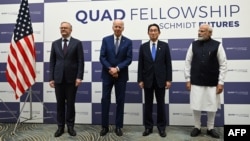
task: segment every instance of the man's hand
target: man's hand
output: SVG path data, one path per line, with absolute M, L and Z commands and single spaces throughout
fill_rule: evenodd
M 142 80 L 140 83 L 139 81 L 139 86 L 142 90 L 144 88 L 144 84 Z
M 216 88 L 216 94 L 221 94 L 224 88 L 224 86 L 220 84 L 218 84 Z
M 81 79 L 76 79 L 75 84 L 76 87 L 80 85 L 82 81 Z
M 171 86 L 171 82 L 170 81 L 166 81 L 165 87 L 166 89 L 170 89 Z
M 109 70 L 109 74 L 113 76 L 111 77 L 118 78 L 118 72 L 117 68 L 113 67 L 110 67 Z
M 118 73 L 116 73 L 112 75 L 114 78 L 118 78 Z
M 191 89 L 191 84 L 189 80 L 187 83 L 186 81 L 186 88 L 189 92 Z
M 54 80 L 53 80 L 49 82 L 49 84 L 51 88 L 55 88 Z

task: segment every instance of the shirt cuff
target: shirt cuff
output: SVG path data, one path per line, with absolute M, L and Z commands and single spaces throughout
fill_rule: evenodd
M 118 72 L 120 71 L 119 67 L 117 66 L 116 68 Z

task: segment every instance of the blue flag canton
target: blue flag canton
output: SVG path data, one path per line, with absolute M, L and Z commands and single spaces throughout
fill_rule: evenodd
M 33 31 L 31 23 L 30 14 L 29 9 L 28 0 L 22 0 L 19 11 L 17 20 L 14 31 L 14 38 L 15 42 L 16 42 L 24 37 L 28 35 L 33 34 Z

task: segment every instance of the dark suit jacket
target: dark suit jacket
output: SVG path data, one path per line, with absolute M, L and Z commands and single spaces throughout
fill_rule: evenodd
M 74 83 L 76 79 L 76 78 L 83 79 L 84 61 L 84 57 L 82 44 L 79 40 L 72 37 L 71 37 L 68 45 L 68 49 L 66 55 L 64 55 L 62 48 L 62 38 L 61 38 L 57 40 L 52 43 L 50 61 L 50 70 L 49 81 L 54 80 L 56 84 L 57 83 L 62 83 L 63 79 L 64 76 L 67 83 Z
M 159 40 L 158 39 L 157 48 L 157 49 L 155 61 L 153 61 L 150 48 L 150 43 L 149 41 L 145 43 L 140 46 L 139 54 L 138 69 L 138 82 L 144 81 L 144 86 L 145 88 L 149 88 L 151 87 L 153 82 L 154 76 L 155 74 L 157 84 L 159 88 L 165 87 L 166 81 L 172 81 L 172 69 L 171 56 L 168 44 Z
M 101 76 L 104 81 L 113 81 L 113 77 L 109 74 L 109 67 L 114 67 L 118 66 L 120 70 L 118 74 L 119 75 L 118 80 L 119 81 L 128 81 L 129 77 L 128 76 L 128 66 L 131 64 L 132 60 L 132 41 L 124 36 L 122 36 L 120 41 L 118 53 L 116 55 L 115 50 L 114 39 L 114 35 L 110 35 L 108 36 L 103 38 L 100 53 L 100 61 L 103 67 L 102 68 L 102 74 Z

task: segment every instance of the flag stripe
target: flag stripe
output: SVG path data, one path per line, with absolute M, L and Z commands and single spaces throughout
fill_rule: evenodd
M 30 86 L 28 85 L 32 85 L 28 83 L 27 84 L 28 80 L 27 76 L 25 72 L 26 72 L 25 68 L 27 68 L 26 63 L 24 59 L 26 55 L 24 51 L 23 52 L 23 47 L 24 46 L 20 45 L 20 42 L 16 42 L 18 43 L 16 44 L 19 50 L 17 50 L 18 53 L 18 51 L 21 53 L 17 55 L 19 56 L 18 57 L 17 64 L 16 64 L 18 68 L 18 75 L 17 75 L 19 80 L 20 80 L 23 85 L 24 89 L 27 87 L 26 85 Z
M 21 73 L 24 77 L 25 83 L 29 86 L 31 85 L 29 81 L 31 80 L 29 79 L 27 75 L 26 77 L 26 72 L 29 73 L 30 73 L 30 69 L 29 68 L 31 67 L 30 60 L 28 60 L 28 56 L 27 53 L 29 52 L 27 48 L 24 47 L 27 47 L 26 41 L 25 39 L 28 37 L 24 37 L 24 40 L 21 40 L 17 43 L 18 48 L 19 47 L 18 49 L 20 49 L 20 58 L 23 60 L 20 60 L 20 64 L 21 63 L 19 67 L 20 67 Z M 30 77 L 32 77 L 31 75 Z
M 19 61 L 21 58 L 21 57 L 17 55 L 18 49 L 14 49 L 16 48 L 15 44 L 12 44 L 10 48 L 11 52 L 12 53 L 9 53 L 13 55 L 9 55 L 9 59 L 10 57 L 8 64 L 12 63 L 11 64 L 11 65 L 10 69 L 11 67 L 10 73 L 8 70 L 8 75 L 11 80 L 11 85 L 15 92 L 18 97 L 20 97 L 21 96 L 23 92 L 25 92 L 26 83 L 24 83 L 23 77 L 25 76 L 21 75 L 20 71 L 22 71 L 20 66 L 21 66 L 19 62 Z M 7 69 L 9 68 L 7 64 Z
M 28 2 L 28 0 L 22 0 L 21 3 L 13 35 L 10 45 L 10 52 L 9 52 L 7 60 L 6 75 L 7 80 L 12 88 L 13 88 L 15 94 L 15 98 L 17 99 L 24 94 L 26 90 L 30 88 L 35 82 L 36 75 L 35 68 L 35 56 L 36 58 L 35 52 L 33 31 L 31 23 Z
M 28 38 L 24 38 L 26 42 L 27 46 L 29 50 L 25 53 L 27 53 L 27 61 L 26 59 L 29 71 L 29 73 L 30 73 L 32 77 L 30 78 L 33 78 L 29 80 L 32 81 L 35 76 L 35 51 L 33 45 L 34 47 L 34 42 L 33 35 L 29 35 L 29 36 L 26 37 Z

